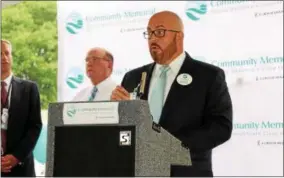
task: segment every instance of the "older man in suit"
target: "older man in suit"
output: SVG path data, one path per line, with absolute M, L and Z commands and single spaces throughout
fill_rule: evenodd
M 1 40 L 1 176 L 6 177 L 31 177 L 35 176 L 34 162 L 33 153 L 32 153 L 38 139 L 42 126 L 41 116 L 40 97 L 37 85 L 33 82 L 17 78 L 12 73 L 12 46 L 10 42 L 6 40 Z
M 231 137 L 232 129 L 232 104 L 225 79 L 225 75 L 223 70 L 215 66 L 192 59 L 188 53 L 184 51 L 183 45 L 184 35 L 184 29 L 182 21 L 179 16 L 172 12 L 168 11 L 164 11 L 154 14 L 150 19 L 147 30 L 144 35 L 148 42 L 150 52 L 154 62 L 128 72 L 124 77 L 121 86 L 117 86 L 112 95 L 112 100 L 126 100 L 130 99 L 130 93 L 136 88 L 140 81 L 142 72 L 147 72 L 145 93 L 141 98 L 149 101 L 150 109 L 153 117 L 153 121 L 160 125 L 170 133 L 183 142 L 189 149 L 193 165 L 189 167 L 185 166 L 171 166 L 171 176 L 213 176 L 212 165 L 212 149 L 225 142 Z

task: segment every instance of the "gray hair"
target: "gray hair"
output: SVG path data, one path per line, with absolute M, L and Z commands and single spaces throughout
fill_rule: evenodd
M 114 57 L 113 56 L 109 51 L 105 51 L 105 55 L 108 59 L 109 60 L 113 62 L 114 61 Z

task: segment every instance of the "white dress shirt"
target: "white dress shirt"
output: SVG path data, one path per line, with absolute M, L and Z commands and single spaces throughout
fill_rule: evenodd
M 10 92 L 8 94 L 8 109 L 10 107 L 11 95 L 12 91 L 12 87 L 11 83 L 13 74 L 11 74 L 5 79 L 4 80 L 4 81 L 6 84 L 5 88 L 7 92 Z M 10 86 L 10 91 L 7 90 L 9 90 L 9 89 Z
M 98 90 L 95 97 L 93 101 L 106 101 L 111 99 L 111 94 L 113 90 L 114 90 L 117 85 L 110 77 L 100 83 L 96 86 Z M 91 94 L 93 87 L 94 86 L 91 86 L 87 87 L 82 90 L 74 97 L 73 101 L 88 101 L 89 98 Z
M 164 97 L 164 101 L 162 102 L 165 102 L 172 84 L 174 81 L 185 59 L 185 52 L 183 52 L 175 59 L 169 64 L 170 69 L 169 70 L 167 73 L 166 87 L 165 90 Z M 163 67 L 159 64 L 156 64 L 154 69 L 152 75 L 150 83 L 149 92 L 149 96 L 148 94 L 149 100 L 150 100 L 154 85 L 156 82 L 161 72 L 160 68 Z

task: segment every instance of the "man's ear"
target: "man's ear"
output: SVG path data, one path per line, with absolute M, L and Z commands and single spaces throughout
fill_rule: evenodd
M 179 42 L 180 41 L 184 38 L 184 33 L 182 32 L 178 32 L 176 36 L 176 38 Z
M 113 70 L 113 61 L 110 60 L 108 63 L 108 68 L 112 70 Z

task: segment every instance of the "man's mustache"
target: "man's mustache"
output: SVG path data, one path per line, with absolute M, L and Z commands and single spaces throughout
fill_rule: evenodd
M 151 48 L 154 47 L 160 48 L 160 46 L 158 44 L 154 43 L 153 42 L 150 46 Z

